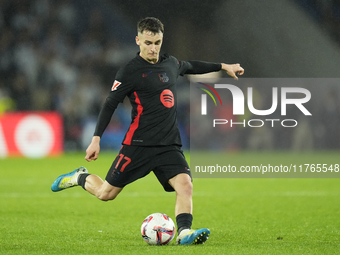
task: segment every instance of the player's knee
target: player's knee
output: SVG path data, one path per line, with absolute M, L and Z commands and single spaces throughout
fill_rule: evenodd
M 189 181 L 185 184 L 186 186 L 186 193 L 191 196 L 192 196 L 193 190 L 193 185 L 191 181 Z
M 177 191 L 180 194 L 186 196 L 192 196 L 193 189 L 193 185 L 191 181 L 191 179 L 186 179 L 181 182 L 180 186 Z
M 115 187 L 111 185 L 105 181 L 105 182 L 100 188 L 98 191 L 97 195 L 96 193 L 97 198 L 103 201 L 105 201 L 114 200 L 118 195 L 121 192 L 122 188 L 116 187 Z
M 117 197 L 117 194 L 115 194 L 108 192 L 104 192 L 102 193 L 98 196 L 98 200 L 99 198 L 102 201 L 106 201 L 104 202 L 108 201 L 113 200 Z

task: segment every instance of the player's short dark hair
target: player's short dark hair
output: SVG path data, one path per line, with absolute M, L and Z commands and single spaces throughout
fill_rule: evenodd
M 164 33 L 164 26 L 160 20 L 154 17 L 148 17 L 141 19 L 137 24 L 137 32 L 142 33 L 144 32 L 142 31 L 149 31 L 156 34 L 161 32 Z

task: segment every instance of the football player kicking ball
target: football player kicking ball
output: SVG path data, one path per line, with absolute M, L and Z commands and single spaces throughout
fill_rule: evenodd
M 86 168 L 81 167 L 70 173 L 59 176 L 52 185 L 51 189 L 55 192 L 79 185 L 84 189 L 101 200 L 106 201 L 115 199 L 125 186 L 147 175 L 153 171 L 166 192 L 176 191 L 175 213 L 178 232 L 177 243 L 182 245 L 201 244 L 207 240 L 210 234 L 210 230 L 206 228 L 195 230 L 191 230 L 192 220 L 192 194 L 193 190 L 191 172 L 181 149 L 181 140 L 177 122 L 177 107 L 176 82 L 179 75 L 192 74 L 200 74 L 224 70 L 233 78 L 238 79 L 236 75 L 243 75 L 244 69 L 238 64 L 229 65 L 222 63 L 213 63 L 198 61 L 178 61 L 175 57 L 165 54 L 160 56 L 160 51 L 163 40 L 164 27 L 159 19 L 147 17 L 138 22 L 137 29 L 136 43 L 140 48 L 140 52 L 126 65 L 117 72 L 112 88 L 100 112 L 94 135 L 91 143 L 87 149 L 85 159 L 89 162 L 97 159 L 100 149 L 100 139 L 109 122 L 119 102 L 123 102 L 124 98 L 128 97 L 132 106 L 132 121 L 122 143 L 122 147 L 107 174 L 105 181 L 96 175 L 89 174 Z

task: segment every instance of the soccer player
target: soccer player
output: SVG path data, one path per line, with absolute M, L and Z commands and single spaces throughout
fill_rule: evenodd
M 125 136 L 120 150 L 107 174 L 105 181 L 95 174 L 89 174 L 86 168 L 81 167 L 70 173 L 59 176 L 53 183 L 51 188 L 53 192 L 80 185 L 87 191 L 101 200 L 106 201 L 115 199 L 125 186 L 147 175 L 153 171 L 166 192 L 176 191 L 175 213 L 178 232 L 176 243 L 183 245 L 204 243 L 210 235 L 210 230 L 206 228 L 195 230 L 191 230 L 192 220 L 192 193 L 193 189 L 191 172 L 181 149 L 181 139 L 177 123 L 176 112 L 177 99 L 176 92 L 176 82 L 179 75 L 192 74 L 200 74 L 224 70 L 233 78 L 238 79 L 236 74 L 243 75 L 244 69 L 238 64 L 213 63 L 198 61 L 180 61 L 168 54 L 159 55 L 163 40 L 164 27 L 159 19 L 152 17 L 147 17 L 138 22 L 137 26 L 138 34 L 135 39 L 140 51 L 130 62 L 118 71 L 108 96 L 100 112 L 92 141 L 86 151 L 85 159 L 89 162 L 97 159 L 100 149 L 100 139 L 109 122 L 118 104 L 127 96 L 132 106 L 132 122 Z

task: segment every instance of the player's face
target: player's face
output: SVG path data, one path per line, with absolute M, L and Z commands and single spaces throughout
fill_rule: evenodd
M 158 62 L 159 56 L 160 51 L 163 39 L 163 34 L 162 32 L 158 33 L 153 33 L 149 31 L 143 31 L 143 33 L 138 33 L 138 36 L 136 36 L 136 42 L 138 46 L 139 44 L 140 50 L 140 56 L 149 62 L 154 64 Z

